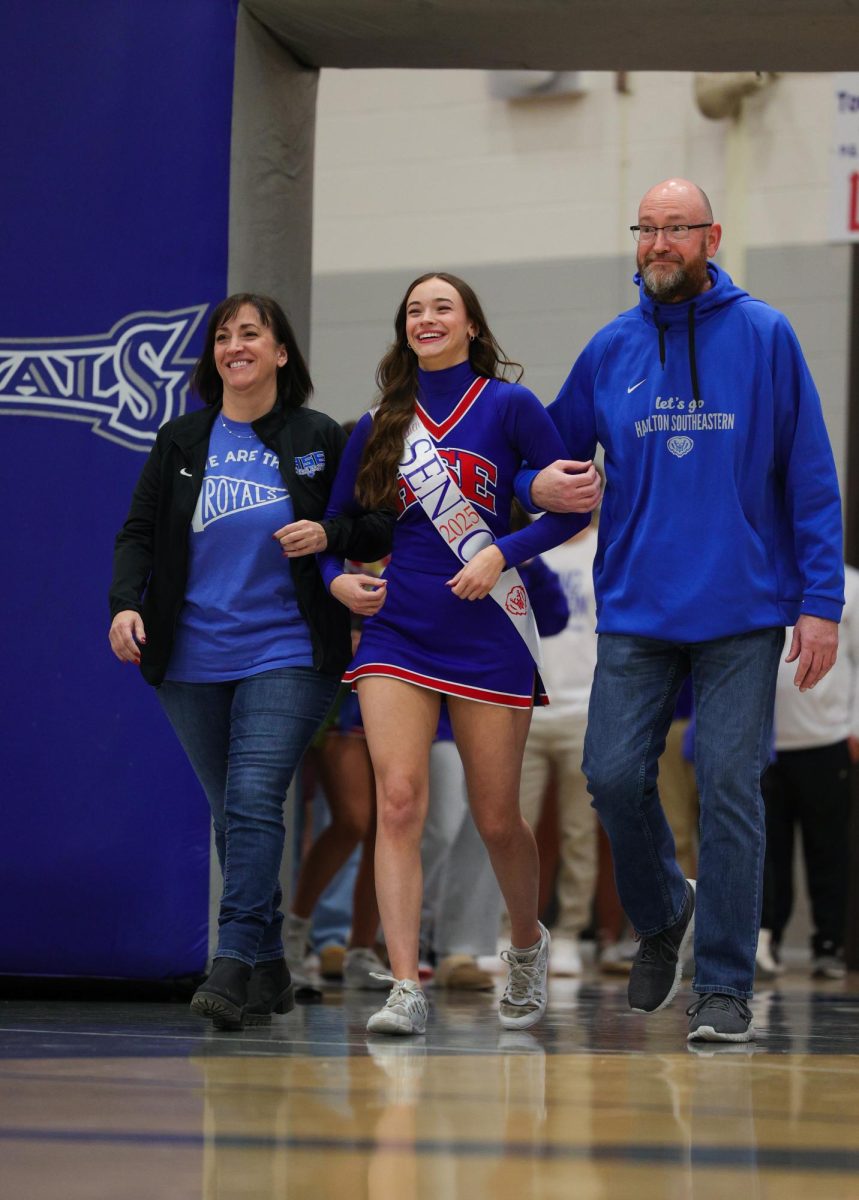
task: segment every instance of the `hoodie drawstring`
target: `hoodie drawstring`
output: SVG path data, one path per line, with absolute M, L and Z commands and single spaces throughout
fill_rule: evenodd
M 693 302 L 689 307 L 687 322 L 689 362 L 692 396 L 696 408 L 698 407 L 699 395 L 699 387 L 697 367 L 695 339 L 695 306 Z M 654 320 L 658 332 L 660 364 L 664 370 L 666 359 L 666 347 L 665 336 L 668 326 L 660 321 L 659 305 L 654 304 Z
M 690 371 L 693 401 L 698 408 L 699 393 L 695 341 L 695 326 L 694 321 L 695 307 L 694 303 L 690 305 L 688 315 L 688 338 Z

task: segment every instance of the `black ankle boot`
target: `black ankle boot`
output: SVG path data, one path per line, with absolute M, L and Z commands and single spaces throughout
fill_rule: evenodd
M 223 1030 L 240 1030 L 243 1026 L 248 994 L 248 985 L 252 968 L 238 959 L 221 957 L 214 960 L 212 970 L 206 981 L 197 989 L 191 1001 L 191 1010 L 201 1016 L 211 1019 L 215 1028 Z
M 268 1023 L 272 1013 L 282 1014 L 291 1011 L 294 1006 L 294 990 L 289 969 L 284 958 L 258 963 L 254 968 L 248 984 L 245 1017 L 248 1024 L 261 1024 Z

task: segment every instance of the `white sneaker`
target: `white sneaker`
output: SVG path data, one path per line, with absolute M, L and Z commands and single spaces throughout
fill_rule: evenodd
M 321 1000 L 322 993 L 314 974 L 312 957 L 307 950 L 312 918 L 301 918 L 291 913 L 287 915 L 284 927 L 284 954 L 297 995 L 306 1000 Z
M 385 966 L 373 949 L 365 947 L 356 947 L 346 951 L 343 966 L 343 982 L 345 987 L 366 990 L 387 990 L 389 981 L 385 974 Z
M 407 979 L 397 980 L 389 976 L 382 976 L 385 982 L 393 985 L 389 996 L 384 1007 L 370 1017 L 367 1023 L 367 1032 L 399 1035 L 424 1034 L 428 1012 L 428 1004 L 425 994 L 417 982 Z
M 579 976 L 582 972 L 582 961 L 579 948 L 578 938 L 574 936 L 556 936 L 552 940 L 552 948 L 550 968 L 550 973 L 554 976 Z
M 291 972 L 300 971 L 306 956 L 311 924 L 311 918 L 301 918 L 289 912 L 286 918 L 284 929 L 284 954 Z
M 511 946 L 502 952 L 502 958 L 510 967 L 506 987 L 499 1006 L 499 1017 L 501 1025 L 507 1029 L 526 1029 L 537 1023 L 545 1013 L 548 997 L 547 988 L 550 936 L 548 931 L 542 924 L 538 923 L 541 934 L 540 941 L 535 948 L 526 951 L 516 950 Z
M 840 981 L 846 979 L 847 971 L 844 961 L 835 954 L 824 954 L 813 957 L 812 968 L 812 978 L 835 981 Z
M 772 931 L 762 927 L 759 932 L 755 960 L 757 978 L 764 980 L 771 980 L 783 973 L 783 968 L 776 955 L 772 939 Z

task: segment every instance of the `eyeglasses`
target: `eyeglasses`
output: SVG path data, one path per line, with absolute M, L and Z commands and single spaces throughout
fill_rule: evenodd
M 647 243 L 655 240 L 659 232 L 664 233 L 667 240 L 674 241 L 682 241 L 687 239 L 691 230 L 711 227 L 713 222 L 694 224 L 677 224 L 660 227 L 656 227 L 649 225 L 633 225 L 629 227 L 636 241 Z

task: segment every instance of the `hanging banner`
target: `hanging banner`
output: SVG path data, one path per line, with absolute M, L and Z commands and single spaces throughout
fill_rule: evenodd
M 158 427 L 194 403 L 186 385 L 209 311 L 226 293 L 230 134 L 236 5 L 230 0 L 152 0 L 137 4 L 98 0 L 79 5 L 35 0 L 4 12 L 4 64 L 0 85 L 5 171 L 2 193 L 3 285 L 0 301 L 0 406 L 3 587 L 0 591 L 3 662 L 0 863 L 0 974 L 158 979 L 197 974 L 205 968 L 208 935 L 209 821 L 206 802 L 152 691 L 134 668 L 119 664 L 109 650 L 107 598 L 113 543 Z
M 834 242 L 859 241 L 859 72 L 834 75 L 834 124 L 830 174 L 829 239 Z

